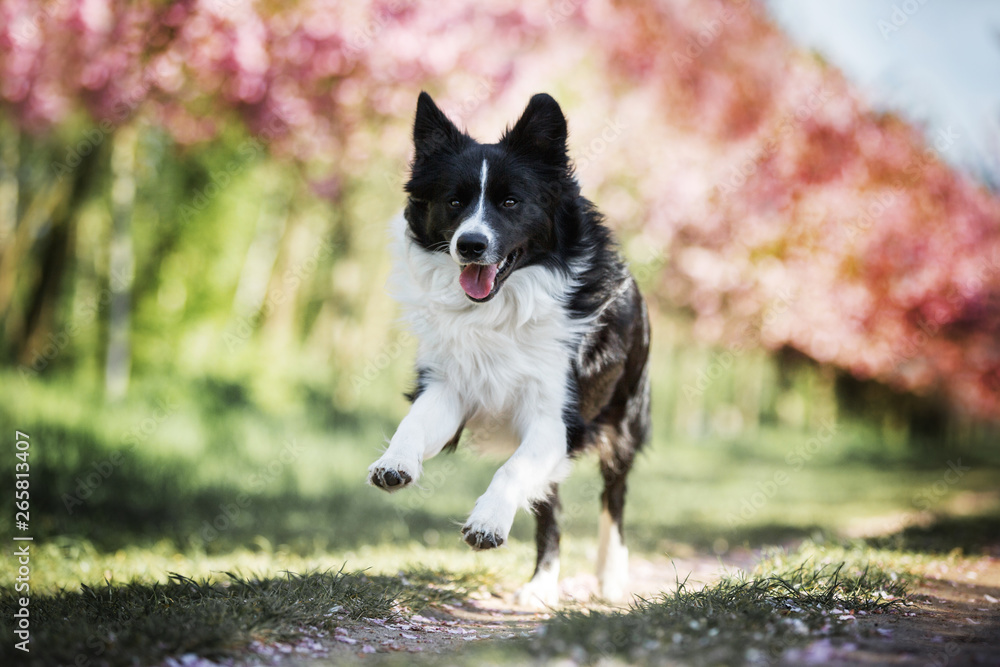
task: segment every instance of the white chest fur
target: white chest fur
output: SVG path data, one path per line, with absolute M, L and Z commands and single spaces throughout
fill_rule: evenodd
M 396 267 L 390 282 L 391 291 L 403 308 L 405 318 L 419 341 L 417 365 L 429 371 L 434 379 L 450 384 L 461 398 L 467 416 L 482 424 L 483 418 L 509 414 L 517 429 L 541 409 L 561 411 L 565 402 L 572 347 L 579 338 L 579 323 L 569 317 L 564 306 L 571 284 L 571 278 L 538 266 L 516 269 L 491 302 L 473 303 L 465 295 L 458 282 L 460 268 L 446 252 L 430 253 L 414 243 L 397 226 L 396 241 Z
M 417 366 L 427 373 L 424 387 L 397 429 L 384 453 L 369 469 L 369 483 L 394 491 L 416 482 L 422 474 L 423 462 L 439 453 L 464 423 L 491 440 L 509 429 L 517 436 L 518 446 L 494 476 L 486 492 L 480 496 L 463 529 L 466 542 L 478 549 L 493 548 L 505 542 L 518 507 L 526 508 L 550 494 L 553 486 L 568 474 L 567 432 L 562 413 L 567 403 L 571 354 L 581 339 L 583 323 L 570 317 L 565 305 L 573 286 L 575 270 L 569 275 L 535 266 L 516 269 L 488 303 L 471 303 L 459 284 L 460 266 L 445 252 L 427 252 L 408 237 L 405 220 L 396 222 L 396 267 L 389 284 L 419 342 Z

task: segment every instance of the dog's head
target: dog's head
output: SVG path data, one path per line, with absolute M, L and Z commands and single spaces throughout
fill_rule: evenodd
M 556 245 L 555 219 L 560 205 L 575 188 L 566 152 L 567 124 L 556 100 L 544 93 L 533 96 L 518 122 L 495 144 L 481 144 L 462 131 L 445 116 L 426 92 L 419 95 L 413 134 L 415 153 L 410 179 L 405 188 L 409 196 L 406 215 L 414 240 L 428 251 L 448 253 L 456 264 L 457 284 L 473 302 L 484 302 L 494 298 L 512 272 L 542 260 Z

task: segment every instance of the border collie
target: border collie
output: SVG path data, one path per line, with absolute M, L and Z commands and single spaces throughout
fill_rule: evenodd
M 461 530 L 465 540 L 474 550 L 497 548 L 506 542 L 518 507 L 532 510 L 536 517 L 537 562 L 532 580 L 517 594 L 520 604 L 554 606 L 558 601 L 558 484 L 569 472 L 570 460 L 587 449 L 597 449 L 604 481 L 597 572 L 603 599 L 622 600 L 628 567 L 622 527 L 626 477 L 649 432 L 649 384 L 647 362 L 650 333 L 646 305 L 597 209 L 582 196 L 567 155 L 567 123 L 557 102 L 546 93 L 533 96 L 520 119 L 496 144 L 481 144 L 455 126 L 424 92 L 418 98 L 413 134 L 415 151 L 405 212 L 396 229 L 397 266 L 390 284 L 418 341 L 416 389 L 407 396 L 413 403 L 382 456 L 369 469 L 368 483 L 391 492 L 418 482 L 424 461 L 458 445 L 463 429 L 495 436 L 499 425 L 516 437 L 517 448 L 497 472 Z

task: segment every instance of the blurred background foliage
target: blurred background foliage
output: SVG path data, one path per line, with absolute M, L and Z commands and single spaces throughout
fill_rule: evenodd
M 583 2 L 251 2 L 244 0 L 145 2 L 0 0 L 0 423 L 32 434 L 36 523 L 47 535 L 81 535 L 102 550 L 158 539 L 207 553 L 251 545 L 290 545 L 303 552 L 412 538 L 434 547 L 468 509 L 496 464 L 463 457 L 427 466 L 449 475 L 408 500 L 362 489 L 365 469 L 404 412 L 414 347 L 385 292 L 388 222 L 403 207 L 414 100 L 423 88 L 476 137 L 493 141 L 537 90 L 553 93 L 570 119 L 572 153 L 584 191 L 606 213 L 650 302 L 654 320 L 655 442 L 634 484 L 633 521 L 646 527 L 641 544 L 655 550 L 682 539 L 723 553 L 731 543 L 769 539 L 785 530 L 850 529 L 856 519 L 896 512 L 908 520 L 932 510 L 994 508 L 1000 392 L 1000 200 L 985 186 L 941 160 L 949 145 L 890 113 L 873 110 L 835 67 L 794 46 L 757 1 L 653 2 L 598 0 Z M 596 506 L 596 475 L 586 470 L 570 481 L 567 506 Z M 919 501 L 957 457 L 974 468 L 968 475 Z M 741 508 L 779 471 L 792 479 L 742 515 Z M 568 525 L 595 530 L 595 512 L 571 512 Z M 677 501 L 663 509 L 663 483 Z

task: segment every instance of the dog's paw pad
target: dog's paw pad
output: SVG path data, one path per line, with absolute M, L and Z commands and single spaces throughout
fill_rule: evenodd
M 476 529 L 472 529 L 467 526 L 462 531 L 466 543 L 476 550 L 485 550 L 499 547 L 504 544 L 504 538 L 494 533 L 488 531 Z
M 395 491 L 409 485 L 412 481 L 411 475 L 407 471 L 390 468 L 375 467 L 370 473 L 369 478 L 369 482 L 373 485 L 388 491 Z

